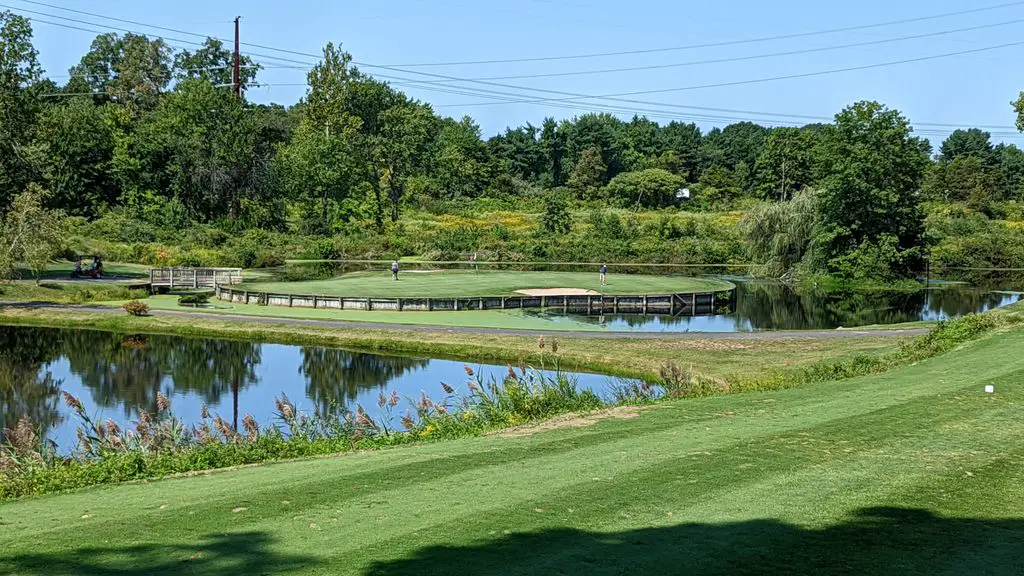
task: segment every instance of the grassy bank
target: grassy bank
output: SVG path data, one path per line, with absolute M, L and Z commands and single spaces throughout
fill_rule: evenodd
M 594 273 L 560 272 L 500 271 L 415 271 L 400 273 L 398 282 L 392 280 L 389 272 L 359 272 L 347 274 L 335 279 L 303 282 L 263 282 L 242 284 L 239 288 L 256 292 L 358 297 L 416 297 L 493 296 L 512 295 L 519 290 L 565 288 L 585 289 L 604 294 L 661 294 L 724 291 L 732 289 L 732 284 L 721 280 L 667 276 L 609 274 L 607 285 L 600 285 L 596 268 Z
M 1024 567 L 1019 552 L 1024 546 L 1024 499 L 1018 489 L 1024 470 L 1020 443 L 1023 363 L 1015 351 L 1024 345 L 1024 331 L 1014 330 L 987 337 L 960 350 L 881 375 L 778 392 L 668 402 L 637 413 L 591 421 L 567 420 L 549 430 L 406 447 L 382 452 L 280 464 L 19 501 L 0 506 L 0 571 L 23 574 L 195 573 L 416 574 L 501 573 L 665 574 L 695 569 L 704 574 L 767 573 L 957 573 L 1018 574 Z M 994 396 L 981 391 L 988 383 L 996 386 Z
M 0 307 L 0 322 L 5 324 L 97 329 L 125 333 L 146 333 L 248 340 L 299 345 L 319 345 L 370 351 L 450 358 L 472 362 L 517 363 L 520 359 L 535 360 L 537 353 L 537 340 L 532 337 L 513 335 L 459 334 L 439 328 L 435 331 L 325 328 L 277 323 L 271 318 L 257 324 L 234 321 L 226 315 L 223 320 L 168 317 L 134 317 L 67 310 Z M 564 368 L 600 372 L 613 375 L 656 379 L 666 361 L 673 361 L 697 372 L 729 382 L 734 388 L 741 389 L 779 381 L 782 376 L 822 362 L 851 361 L 856 358 L 880 356 L 898 347 L 900 338 L 874 336 L 830 339 L 746 339 L 719 341 L 712 339 L 630 339 L 627 334 L 614 339 L 563 338 L 555 334 L 561 344 L 560 353 Z

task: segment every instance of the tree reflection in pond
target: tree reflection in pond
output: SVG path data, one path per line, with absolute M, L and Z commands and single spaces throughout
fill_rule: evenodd
M 0 441 L 3 441 L 3 430 L 14 427 L 18 419 L 27 415 L 44 434 L 63 420 L 60 410 L 60 380 L 55 379 L 51 371 L 45 366 L 59 356 L 60 341 L 44 331 L 32 330 L 26 333 L 5 327 L 0 333 Z
M 301 349 L 302 361 L 298 371 L 306 378 L 306 392 L 319 414 L 326 415 L 336 412 L 340 406 L 353 402 L 361 390 L 378 387 L 410 371 L 428 366 L 429 360 L 404 357 L 351 352 L 343 350 L 317 347 L 304 347 Z

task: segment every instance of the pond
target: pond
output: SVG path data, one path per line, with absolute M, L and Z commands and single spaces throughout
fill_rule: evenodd
M 598 315 L 567 314 L 554 309 L 540 310 L 504 311 L 506 315 L 527 317 L 535 329 L 590 330 L 597 329 L 618 332 L 742 332 L 769 330 L 827 330 L 843 327 L 851 328 L 870 325 L 943 320 L 1013 304 L 1024 296 L 1024 279 L 1019 275 L 985 271 L 947 271 L 943 276 L 959 282 L 932 281 L 929 287 L 914 291 L 817 290 L 797 289 L 777 282 L 756 281 L 741 275 L 743 267 L 690 267 L 638 264 L 614 269 L 613 273 L 672 274 L 691 276 L 712 276 L 729 280 L 737 285 L 733 301 L 727 305 L 720 303 L 715 310 L 701 309 L 694 315 L 659 316 L 634 314 Z M 345 264 L 337 262 L 294 263 L 269 272 L 277 280 L 328 279 L 348 272 L 383 268 L 384 264 Z M 590 265 L 529 264 L 502 263 L 491 265 L 477 264 L 480 269 L 581 271 L 595 268 Z M 409 263 L 410 269 L 447 269 L 472 267 L 468 264 Z
M 1018 302 L 1024 294 L 1018 292 L 992 291 L 960 285 L 953 285 L 908 292 L 876 291 L 848 291 L 800 292 L 781 284 L 739 281 L 730 277 L 737 285 L 733 302 L 719 306 L 715 312 L 706 311 L 692 316 L 684 314 L 673 316 L 616 315 L 590 316 L 563 314 L 553 311 L 522 311 L 523 314 L 551 322 L 553 328 L 567 329 L 577 325 L 600 326 L 610 331 L 681 332 L 744 332 L 768 330 L 819 330 L 882 324 L 943 320 L 989 310 Z
M 338 349 L 265 344 L 238 341 L 116 334 L 98 331 L 31 328 L 1 326 L 0 331 L 0 430 L 12 427 L 21 416 L 28 415 L 64 453 L 74 447 L 77 418 L 63 402 L 63 390 L 78 397 L 94 420 L 111 418 L 122 426 L 136 421 L 140 408 L 154 413 L 158 390 L 171 398 L 173 413 L 189 425 L 198 422 L 203 403 L 229 423 L 251 413 L 261 425 L 274 423 L 275 398 L 285 393 L 301 412 L 328 414 L 343 406 L 353 410 L 359 403 L 375 418 L 385 417 L 377 403 L 379 391 L 396 391 L 403 399 L 390 421 L 394 426 L 411 402 L 425 392 L 437 401 L 445 396 L 439 383 L 444 382 L 466 394 L 467 375 L 462 362 L 353 352 Z M 579 387 L 607 396 L 616 380 L 604 375 L 575 373 Z M 500 379 L 507 373 L 507 366 L 469 364 L 483 380 Z

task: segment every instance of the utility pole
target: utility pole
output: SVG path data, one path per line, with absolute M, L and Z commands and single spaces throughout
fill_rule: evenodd
M 786 178 L 785 174 L 786 170 L 786 160 L 784 157 L 782 167 L 782 183 L 781 190 L 780 201 L 786 201 Z
M 234 20 L 234 32 L 235 30 L 234 41 L 233 68 L 233 90 L 237 98 L 241 96 L 240 58 L 240 36 L 239 32 L 240 24 L 240 17 L 236 17 Z

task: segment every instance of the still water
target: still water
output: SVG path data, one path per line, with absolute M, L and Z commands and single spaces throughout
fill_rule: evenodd
M 396 421 L 422 390 L 436 400 L 444 398 L 441 381 L 466 394 L 467 376 L 462 362 L 360 353 L 336 349 L 162 336 L 133 336 L 94 331 L 27 328 L 0 326 L 0 429 L 11 427 L 23 415 L 28 415 L 64 453 L 74 446 L 77 419 L 63 402 L 61 392 L 66 391 L 80 398 L 93 420 L 110 418 L 122 425 L 136 421 L 140 407 L 153 414 L 158 390 L 172 399 L 172 412 L 187 424 L 199 422 L 202 404 L 229 422 L 251 413 L 261 425 L 274 423 L 274 398 L 286 393 L 301 412 L 328 414 L 343 406 L 353 409 L 360 403 L 375 419 L 383 416 L 377 402 L 379 391 L 398 391 L 404 402 L 393 412 Z M 582 373 L 576 375 L 579 387 L 606 397 L 614 380 L 606 376 Z M 486 383 L 492 377 L 501 379 L 508 370 L 504 366 L 469 364 Z
M 780 284 L 742 281 L 734 281 L 737 286 L 733 302 L 718 306 L 714 313 L 708 311 L 692 316 L 685 313 L 675 316 L 615 315 L 587 316 L 528 310 L 522 313 L 552 322 L 552 328 L 570 328 L 574 325 L 600 326 L 609 331 L 686 332 L 744 332 L 768 330 L 819 330 L 882 324 L 945 320 L 1013 304 L 1024 297 L 1024 293 L 990 290 L 961 285 L 951 285 L 908 292 L 853 291 L 801 292 Z
M 944 320 L 1005 306 L 1016 302 L 1024 296 L 1024 276 L 985 271 L 946 271 L 946 278 L 964 283 L 932 282 L 929 287 L 914 291 L 881 291 L 797 289 L 777 282 L 755 281 L 741 275 L 744 267 L 693 267 L 649 265 L 631 265 L 613 269 L 612 274 L 630 273 L 663 275 L 710 276 L 726 279 L 736 284 L 735 299 L 727 305 L 720 303 L 715 310 L 701 310 L 694 317 L 685 313 L 675 316 L 613 315 L 593 316 L 566 314 L 556 310 L 505 311 L 504 314 L 526 316 L 540 321 L 536 328 L 565 329 L 599 329 L 618 332 L 743 332 L 767 330 L 823 330 L 881 324 Z M 292 263 L 270 272 L 277 280 L 329 279 L 349 272 L 381 268 L 384 264 L 345 264 L 337 262 Z M 416 263 L 417 267 L 427 269 L 478 268 L 482 270 L 506 270 L 597 271 L 593 265 L 518 264 L 512 263 L 485 265 Z

